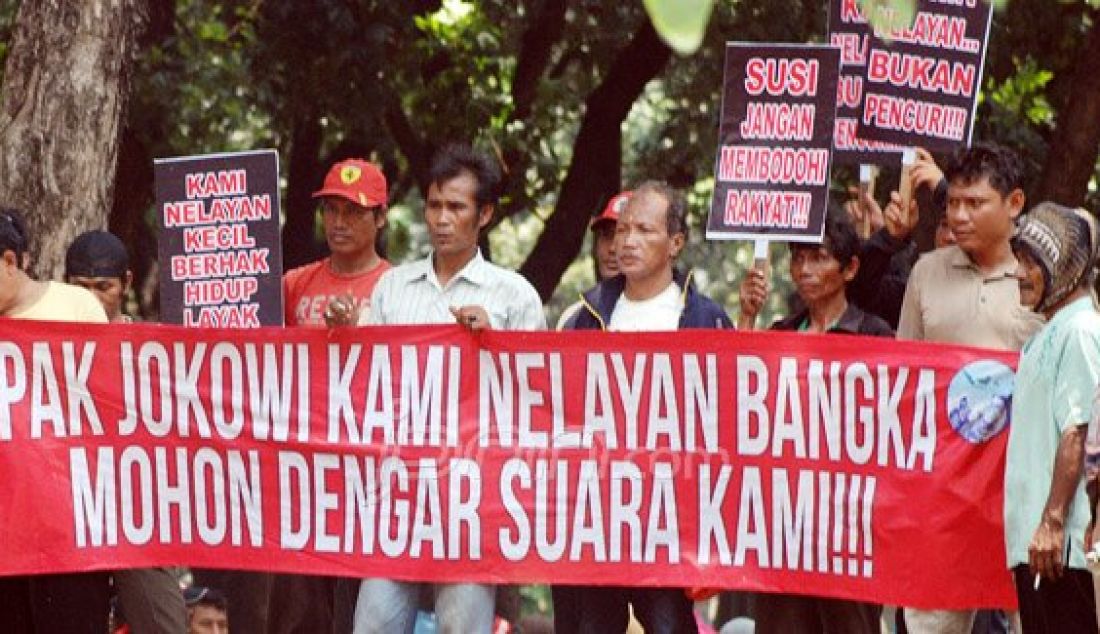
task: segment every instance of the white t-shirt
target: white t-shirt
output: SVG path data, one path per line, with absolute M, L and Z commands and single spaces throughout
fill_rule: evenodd
M 674 281 L 665 290 L 651 298 L 639 301 L 629 299 L 625 293 L 619 297 L 611 315 L 609 330 L 614 331 L 668 331 L 678 329 L 679 322 L 683 306 L 680 287 Z

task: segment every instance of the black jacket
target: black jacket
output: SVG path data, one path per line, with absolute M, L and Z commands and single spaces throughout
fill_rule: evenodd
M 894 331 L 884 320 L 877 316 L 865 312 L 849 301 L 847 308 L 835 325 L 827 332 L 834 333 L 888 337 L 894 337 Z M 775 322 L 772 327 L 773 330 L 796 331 L 808 316 L 808 311 L 804 310 L 788 318 Z
M 600 283 L 582 295 L 582 305 L 575 316 L 565 325 L 565 330 L 578 329 L 595 329 L 606 330 L 615 306 L 625 287 L 625 279 L 621 274 Z M 674 279 L 680 285 L 683 295 L 683 308 L 678 325 L 678 329 L 697 328 L 732 328 L 732 323 L 724 311 L 718 304 L 697 292 L 691 282 L 690 277 L 674 272 Z

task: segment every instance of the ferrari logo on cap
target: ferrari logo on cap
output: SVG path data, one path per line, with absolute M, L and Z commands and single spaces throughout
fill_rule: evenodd
M 341 181 L 346 185 L 350 185 L 356 182 L 361 178 L 362 172 L 361 168 L 350 164 L 349 166 L 345 166 L 341 169 L 340 174 Z

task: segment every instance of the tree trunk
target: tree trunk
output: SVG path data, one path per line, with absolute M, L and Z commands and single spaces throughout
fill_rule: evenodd
M 109 230 L 121 239 L 128 248 L 130 268 L 134 276 L 134 288 L 138 303 L 137 315 L 143 317 L 153 317 L 159 308 L 152 295 L 144 292 L 151 274 L 156 273 L 153 264 L 159 255 L 156 237 L 146 221 L 146 212 L 155 202 L 153 190 L 153 156 L 134 132 L 132 125 L 128 125 L 123 131 L 118 152 L 118 163 L 114 187 L 115 195 L 108 226 Z
M 565 271 L 579 253 L 589 219 L 620 187 L 622 152 L 621 124 L 647 83 L 661 72 L 671 55 L 671 51 L 660 39 L 647 19 L 613 63 L 605 79 L 587 98 L 585 115 L 573 148 L 573 159 L 561 188 L 555 209 L 520 271 L 533 285 L 545 302 L 550 297 Z
M 106 227 L 113 200 L 114 177 L 137 40 L 147 21 L 147 0 L 38 0 L 22 2 L 18 11 L 11 48 L 5 66 L 3 87 L 0 91 L 0 203 L 24 210 L 32 233 L 31 250 L 33 273 L 44 280 L 61 277 L 65 252 L 74 237 L 87 229 Z
M 317 239 L 315 228 L 315 202 L 312 198 L 312 192 L 318 190 L 328 166 L 320 164 L 320 154 L 323 131 L 320 122 L 320 115 L 311 111 L 298 116 L 293 125 L 287 170 L 286 221 L 282 234 L 284 271 L 316 260 L 323 256 L 326 250 L 325 245 Z
M 1081 206 L 1085 201 L 1089 182 L 1095 172 L 1100 142 L 1100 75 L 1095 68 L 1096 60 L 1100 58 L 1100 27 L 1094 19 L 1088 38 L 1083 49 L 1076 57 L 1072 83 L 1074 89 L 1057 116 L 1056 129 L 1048 149 L 1046 162 L 1033 202 L 1047 200 L 1070 206 Z M 1100 17 L 1100 12 L 1093 12 L 1094 18 Z

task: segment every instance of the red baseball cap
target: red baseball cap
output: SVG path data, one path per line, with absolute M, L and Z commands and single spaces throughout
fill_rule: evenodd
M 599 225 L 608 222 L 617 222 L 621 214 L 632 195 L 632 191 L 628 190 L 615 195 L 611 198 L 601 213 L 592 219 L 590 227 L 594 229 Z
M 348 159 L 334 164 L 327 173 L 322 188 L 312 194 L 313 198 L 332 196 L 341 197 L 364 207 L 387 206 L 387 185 L 385 177 L 378 167 L 371 163 L 362 159 Z

